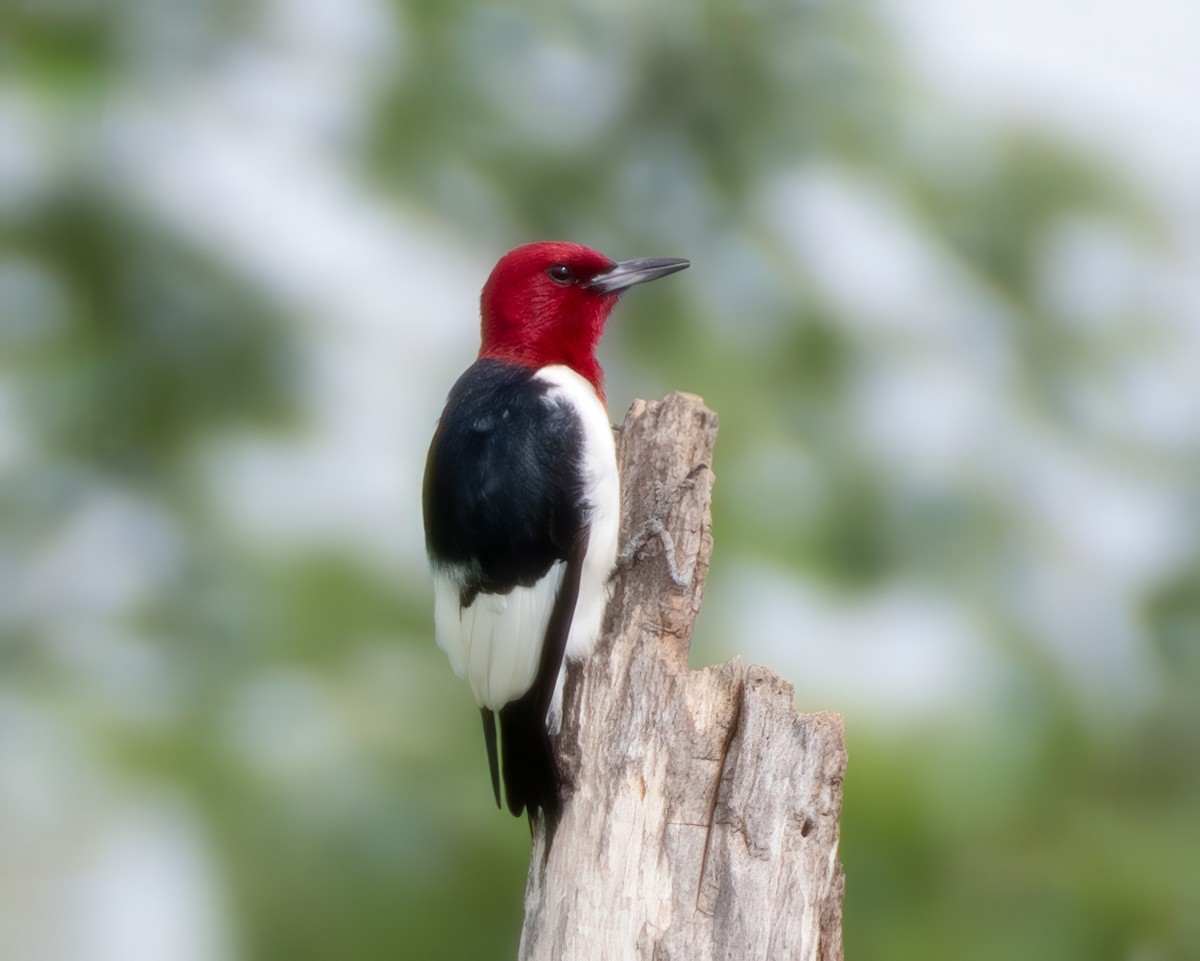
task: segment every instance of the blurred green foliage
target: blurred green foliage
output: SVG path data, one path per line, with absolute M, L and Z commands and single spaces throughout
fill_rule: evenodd
M 697 265 L 683 283 L 631 296 L 606 346 L 631 383 L 701 391 L 720 416 L 714 579 L 739 560 L 771 565 L 853 598 L 901 574 L 975 610 L 1015 675 L 1000 712 L 894 728 L 847 716 L 851 759 L 843 826 L 847 955 L 862 958 L 1200 959 L 1200 562 L 1193 550 L 1147 591 L 1140 608 L 1156 690 L 1131 708 L 1096 709 L 1006 592 L 1005 576 L 1029 548 L 996 488 L 948 482 L 914 490 L 867 449 L 849 409 L 865 365 L 863 341 L 771 220 L 763 184 L 806 163 L 835 167 L 899 197 L 935 247 L 1001 307 L 982 321 L 1013 360 L 1023 417 L 1068 433 L 1078 428 L 1066 387 L 1124 347 L 1059 319 L 1039 291 L 1042 244 L 1062 218 L 1086 213 L 1139 237 L 1155 226 L 1133 192 L 1091 158 L 1020 129 L 946 120 L 921 138 L 942 106 L 918 86 L 865 2 L 669 2 L 636 7 L 394 0 L 388 13 L 400 39 L 368 95 L 364 136 L 344 156 L 364 185 L 498 251 L 538 236 L 575 238 L 616 254 L 688 254 Z M 0 14 L 2 78 L 38 106 L 64 154 L 34 188 L 0 204 L 0 377 L 30 451 L 0 468 L 0 573 L 13 573 L 94 497 L 117 491 L 166 519 L 176 552 L 148 595 L 112 616 L 17 605 L 1 622 L 2 693 L 61 720 L 127 789 L 177 791 L 195 807 L 217 868 L 239 956 L 250 959 L 499 958 L 515 956 L 527 844 L 524 825 L 491 811 L 474 710 L 433 645 L 426 583 L 390 580 L 364 556 L 338 549 L 279 550 L 236 529 L 198 475 L 201 451 L 229 432 L 300 436 L 312 414 L 298 345 L 302 324 L 285 302 L 149 206 L 106 162 L 109 111 L 165 74 L 147 3 L 8 5 Z M 203 85 L 241 45 L 266 44 L 272 19 L 215 2 L 195 5 L 167 47 L 186 50 L 170 82 Z M 82 666 L 70 638 L 90 646 L 102 628 L 121 631 L 157 665 L 147 677 Z M 803 455 L 805 483 L 750 468 L 769 447 Z M 698 658 L 731 656 L 742 639 L 702 635 Z M 576 79 L 552 90 L 563 59 Z M 1198 473 L 1196 447 L 1178 468 Z M 166 701 L 148 720 L 138 703 Z

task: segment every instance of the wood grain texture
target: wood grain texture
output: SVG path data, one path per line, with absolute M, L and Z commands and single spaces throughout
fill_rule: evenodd
M 796 713 L 791 685 L 767 669 L 737 660 L 691 672 L 686 663 L 712 550 L 710 502 L 717 417 L 696 397 L 674 393 L 659 403 L 634 402 L 620 433 L 618 456 L 622 481 L 622 557 L 599 648 L 586 664 L 569 667 L 557 754 L 569 785 L 561 822 L 549 852 L 540 829 L 533 838 L 520 952 L 521 961 L 754 961 L 840 961 L 844 879 L 837 855 L 842 784 L 846 760 L 840 715 Z

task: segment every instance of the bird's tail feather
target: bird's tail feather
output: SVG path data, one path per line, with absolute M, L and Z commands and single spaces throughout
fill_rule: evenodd
M 532 691 L 507 705 L 499 711 L 501 749 L 506 800 L 511 814 L 518 816 L 525 810 L 532 821 L 536 813 L 545 816 L 549 831 L 557 822 L 560 806 L 559 789 L 560 777 L 550 737 L 536 691 Z
M 482 707 L 481 712 L 492 784 L 497 808 L 501 808 L 500 787 L 500 776 L 497 751 L 497 744 L 496 725 L 494 712 L 486 707 Z

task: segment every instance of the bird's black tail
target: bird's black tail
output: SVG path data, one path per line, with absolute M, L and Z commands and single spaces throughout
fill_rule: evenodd
M 494 712 L 486 707 L 481 707 L 481 713 L 485 736 L 485 741 L 492 784 L 497 808 L 501 807 L 499 768 L 497 749 L 496 725 Z
M 536 814 L 546 818 L 548 834 L 556 826 L 560 808 L 559 787 L 560 779 L 544 711 L 540 709 L 538 691 L 532 690 L 520 698 L 507 704 L 499 712 L 500 741 L 505 794 L 509 811 L 518 817 L 525 810 L 532 822 Z

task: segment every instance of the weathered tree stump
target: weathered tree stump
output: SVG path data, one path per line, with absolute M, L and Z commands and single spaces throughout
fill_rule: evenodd
M 620 432 L 618 456 L 622 481 L 622 556 L 600 644 L 588 662 L 568 668 L 558 753 L 569 787 L 563 815 L 549 852 L 540 827 L 533 838 L 520 952 L 521 961 L 729 961 L 840 960 L 844 878 L 837 857 L 841 796 L 846 757 L 840 715 L 796 713 L 791 685 L 769 670 L 735 660 L 692 672 L 686 664 L 711 553 L 711 459 L 718 419 L 697 397 L 674 393 L 659 403 L 634 402 Z

